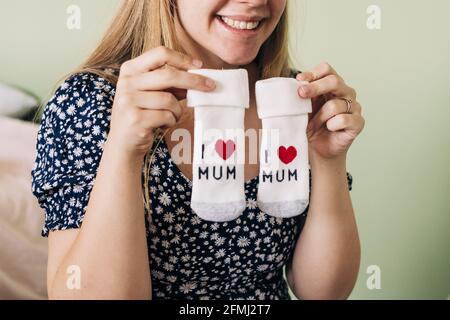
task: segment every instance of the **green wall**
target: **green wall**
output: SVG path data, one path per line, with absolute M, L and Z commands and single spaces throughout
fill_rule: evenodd
M 48 97 L 58 80 L 81 63 L 98 41 L 103 33 L 119 1 L 115 0 L 42 0 L 38 1 L 26 0 L 0 0 L 0 43 L 1 47 L 0 72 L 0 81 L 24 88 L 41 97 Z M 66 21 L 69 15 L 65 11 L 72 4 L 78 5 L 81 9 L 81 30 L 69 30 L 66 26 Z
M 348 168 L 355 178 L 352 196 L 359 226 L 363 253 L 359 280 L 352 297 L 360 299 L 423 298 L 446 299 L 450 293 L 450 215 L 450 148 L 448 126 L 450 118 L 450 40 L 448 42 L 450 2 L 445 0 L 420 1 L 402 0 L 391 1 L 387 0 L 312 0 L 295 2 L 298 15 L 294 24 L 296 49 L 300 65 L 307 69 L 323 60 L 329 61 L 359 93 L 359 100 L 363 106 L 367 127 L 351 149 Z M 381 30 L 368 30 L 366 8 L 372 4 L 378 4 L 382 11 Z M 381 269 L 381 290 L 368 290 L 366 286 L 366 270 L 369 265 L 378 265 Z
M 330 62 L 358 92 L 366 120 L 366 129 L 351 149 L 348 168 L 355 178 L 352 196 L 359 226 L 363 252 L 361 268 L 358 283 L 352 295 L 352 299 L 447 299 L 450 293 L 450 256 L 449 252 L 450 200 L 450 148 L 448 127 L 450 116 L 450 40 L 448 42 L 450 2 L 446 0 L 419 1 L 415 0 L 341 0 L 297 0 L 292 3 L 295 13 L 292 22 L 292 42 L 300 69 L 305 70 L 323 61 Z M 0 42 L 2 46 L 0 64 L 0 81 L 20 86 L 43 97 L 47 95 L 56 80 L 78 64 L 99 38 L 118 1 L 106 0 L 46 0 L 36 1 L 14 0 L 0 0 Z M 82 10 L 82 30 L 70 32 L 66 27 L 66 9 L 69 4 L 79 4 Z M 368 30 L 366 8 L 372 4 L 380 5 L 382 11 L 381 30 Z M 366 268 L 372 264 L 381 267 L 381 290 L 368 290 Z

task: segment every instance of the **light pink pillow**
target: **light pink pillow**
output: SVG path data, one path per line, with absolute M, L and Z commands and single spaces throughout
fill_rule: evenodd
M 31 172 L 35 158 L 35 148 L 38 126 L 27 122 L 0 117 L 0 262 L 0 299 L 46 299 L 46 274 L 47 252 L 47 240 L 40 236 L 44 214 L 31 191 Z

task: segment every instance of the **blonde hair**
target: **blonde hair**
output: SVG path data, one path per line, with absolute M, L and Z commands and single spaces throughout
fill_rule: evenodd
M 121 65 L 126 61 L 136 58 L 151 49 L 162 45 L 180 52 L 185 52 L 178 42 L 175 30 L 175 22 L 177 17 L 176 0 L 122 0 L 116 14 L 97 47 L 81 65 L 63 78 L 80 73 L 93 73 L 116 85 L 118 80 L 118 72 L 110 72 L 109 70 L 119 70 Z M 265 79 L 273 77 L 287 77 L 291 75 L 292 71 L 291 67 L 292 61 L 289 54 L 288 43 L 288 5 L 285 10 L 275 30 L 262 47 L 255 61 L 258 69 L 258 79 Z M 145 184 L 144 200 L 146 205 L 146 209 L 150 211 L 150 199 L 148 191 L 148 180 Z M 144 169 L 148 170 L 153 154 L 145 156 Z M 146 179 L 148 175 L 144 170 Z

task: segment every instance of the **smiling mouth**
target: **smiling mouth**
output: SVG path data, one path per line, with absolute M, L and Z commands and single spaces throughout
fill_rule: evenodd
M 231 18 L 232 17 L 222 16 L 218 15 L 217 17 L 220 22 L 229 28 L 230 28 L 237 31 L 254 31 L 258 29 L 262 23 L 264 21 L 261 19 L 257 20 L 249 21 L 240 20 Z

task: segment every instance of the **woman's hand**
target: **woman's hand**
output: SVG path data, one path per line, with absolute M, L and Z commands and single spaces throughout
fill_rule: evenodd
M 310 115 L 310 120 L 307 131 L 309 143 L 310 155 L 315 158 L 330 159 L 345 158 L 347 152 L 353 141 L 364 128 L 365 121 L 361 114 L 361 106 L 356 100 L 356 91 L 347 85 L 344 81 L 328 63 L 322 63 L 311 71 L 302 73 L 296 76 L 298 81 L 308 81 L 310 84 L 300 85 L 298 92 L 301 98 L 311 98 L 313 102 L 313 111 Z M 347 114 L 348 104 L 345 99 L 351 100 L 351 109 Z
M 162 46 L 151 50 L 140 56 L 124 63 L 121 67 L 112 112 L 111 127 L 107 142 L 113 141 L 112 145 L 129 155 L 142 159 L 152 146 L 154 128 L 174 126 L 180 118 L 183 112 L 179 99 L 184 99 L 188 88 L 203 91 L 212 91 L 215 87 L 214 81 L 205 77 L 186 72 L 190 69 L 196 69 L 202 67 L 202 62 L 191 58 L 183 54 Z
M 298 91 L 300 97 L 313 99 L 313 111 L 310 116 L 310 122 L 307 133 L 309 142 L 309 156 L 312 178 L 311 193 L 308 211 L 308 219 L 298 240 L 291 264 L 286 270 L 288 281 L 293 292 L 299 299 L 346 299 L 350 294 L 356 281 L 360 264 L 360 246 L 356 222 L 349 192 L 346 171 L 346 154 L 353 141 L 363 129 L 364 125 L 360 104 L 356 100 L 356 92 L 345 83 L 332 67 L 325 63 L 310 71 L 297 75 L 298 81 L 308 81 L 307 85 L 300 84 Z M 344 99 L 352 99 L 351 109 L 348 114 L 348 103 Z

